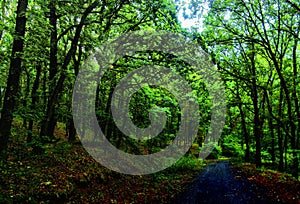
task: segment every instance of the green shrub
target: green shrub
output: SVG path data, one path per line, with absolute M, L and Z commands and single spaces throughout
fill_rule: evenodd
M 207 159 L 218 159 L 222 152 L 221 148 L 218 146 L 216 146 L 213 150 L 208 156 Z
M 173 172 L 182 171 L 197 170 L 202 169 L 200 168 L 204 166 L 204 161 L 196 158 L 190 157 L 185 157 L 187 156 L 183 157 L 178 161 L 170 167 L 169 166 L 168 170 Z
M 222 155 L 226 157 L 238 157 L 242 156 L 242 151 L 243 153 L 240 143 L 239 145 L 239 141 L 235 138 L 231 136 L 226 136 L 228 137 L 224 137 L 221 145 L 222 151 Z
M 222 150 L 221 149 L 216 143 L 211 142 L 209 143 L 204 145 L 200 150 L 200 157 L 203 157 L 207 155 L 207 154 L 209 155 L 205 158 L 208 159 L 218 159 L 221 154 Z M 213 148 L 212 152 L 211 149 L 211 148 Z

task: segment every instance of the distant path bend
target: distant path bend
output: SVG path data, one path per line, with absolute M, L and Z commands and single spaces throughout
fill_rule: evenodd
M 267 195 L 267 190 L 262 186 L 253 181 L 249 181 L 243 173 L 236 170 L 236 169 L 229 165 L 229 161 L 218 161 L 217 163 L 209 164 L 204 170 L 192 183 L 189 189 L 188 189 L 177 197 L 173 202 L 175 204 L 197 204 L 206 203 L 219 204 L 217 203 L 226 204 L 245 204 L 249 203 L 254 204 L 259 203 L 263 204 L 274 203 L 281 203 L 281 202 Z

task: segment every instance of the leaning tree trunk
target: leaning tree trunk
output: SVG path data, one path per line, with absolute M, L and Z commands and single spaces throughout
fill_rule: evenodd
M 16 105 L 17 97 L 20 87 L 20 78 L 22 69 L 21 65 L 22 59 L 21 53 L 23 52 L 25 31 L 26 23 L 26 12 L 28 4 L 28 0 L 19 0 L 18 2 L 17 11 L 16 16 L 17 14 L 15 30 L 15 34 L 12 51 L 9 72 L 6 90 L 4 98 L 3 107 L 1 114 L 0 127 L 0 152 L 2 155 L 6 151 L 9 138 L 11 133 L 11 129 L 13 118 L 13 113 Z
M 76 140 L 76 129 L 74 123 L 73 117 L 68 117 L 67 121 L 66 122 L 66 130 L 68 141 L 70 141 L 71 142 Z M 83 45 L 79 44 L 78 53 L 78 59 L 76 60 L 75 54 L 73 55 L 74 67 L 74 71 L 76 78 L 78 75 L 79 71 L 80 63 L 82 59 L 83 52 L 82 51 L 82 46 Z M 69 111 L 71 111 L 70 109 Z
M 54 128 L 56 123 L 55 116 L 55 106 L 57 103 L 60 94 L 63 88 L 63 85 L 66 78 L 66 73 L 63 72 L 60 76 L 49 98 L 46 110 L 46 115 L 41 127 L 40 136 L 46 136 L 53 137 L 54 133 Z M 81 20 L 76 29 L 74 37 L 70 48 L 65 58 L 62 66 L 62 70 L 67 70 L 69 64 L 72 58 L 72 57 L 76 52 L 77 47 L 82 29 L 83 29 L 86 19 L 88 16 L 93 10 L 95 8 L 99 5 L 100 1 L 94 1 L 85 11 L 82 16 Z

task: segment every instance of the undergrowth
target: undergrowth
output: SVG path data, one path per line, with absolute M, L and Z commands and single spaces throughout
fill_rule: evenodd
M 85 150 L 79 142 L 71 143 L 66 142 L 50 143 L 46 144 L 35 141 L 33 143 L 27 144 L 18 139 L 14 138 L 10 145 L 7 162 L 1 162 L 0 167 L 0 203 L 167 203 L 189 183 L 201 170 L 207 164 L 202 160 L 190 157 L 184 157 L 172 166 L 160 172 L 154 174 L 139 176 L 133 176 L 121 174 L 110 170 L 102 166 L 93 159 Z

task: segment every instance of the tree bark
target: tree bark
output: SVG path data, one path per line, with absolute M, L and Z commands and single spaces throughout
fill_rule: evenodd
M 277 129 L 278 135 L 278 143 L 280 155 L 279 156 L 279 164 L 278 169 L 283 172 L 284 170 L 284 150 L 283 141 L 283 137 L 280 125 L 279 124 Z M 278 116 L 281 117 L 282 115 L 282 108 L 283 96 L 283 92 L 281 87 L 280 89 L 280 96 L 279 101 Z
M 25 93 L 21 98 L 23 99 L 21 99 L 23 107 L 21 112 L 25 114 L 22 114 L 23 120 L 23 126 L 26 130 L 27 126 L 27 122 L 28 118 L 27 112 L 28 114 L 27 101 L 27 95 L 28 97 L 30 93 L 30 89 L 31 79 L 29 70 L 24 69 L 26 70 L 24 70 L 26 74 L 26 86 Z
M 255 49 L 254 42 L 252 42 L 251 46 L 252 52 L 250 56 L 251 65 L 252 83 L 252 97 L 254 112 L 254 126 L 253 128 L 256 145 L 256 147 L 255 162 L 257 167 L 261 167 L 261 130 L 259 114 L 258 97 L 258 93 L 256 79 L 257 78 L 255 60 Z
M 51 27 L 50 42 L 50 61 L 49 82 L 49 92 L 52 93 L 55 85 L 55 77 L 57 73 L 57 43 L 58 45 L 57 36 L 57 25 L 56 4 L 56 0 L 51 0 L 49 4 L 50 14 L 50 23 Z M 55 114 L 54 112 L 49 114 L 47 118 L 47 122 L 43 122 L 41 129 L 40 136 L 48 136 L 51 138 L 55 137 L 54 136 L 54 130 L 56 125 Z M 48 99 L 48 103 L 49 105 L 49 100 L 51 100 L 51 96 Z
M 271 151 L 270 153 L 271 155 L 272 164 L 274 167 L 276 159 L 275 152 L 275 143 L 274 128 L 273 121 L 271 117 L 268 118 L 268 123 L 270 131 L 271 139 Z
M 245 162 L 249 162 L 250 160 L 250 147 L 249 143 L 250 143 L 249 139 L 249 135 L 247 129 L 245 117 L 244 111 L 242 107 L 242 101 L 240 97 L 239 90 L 238 81 L 237 83 L 237 95 L 238 101 L 239 99 L 238 105 L 240 112 L 241 118 L 241 122 L 242 130 L 244 135 L 246 147 L 245 154 Z
M 92 11 L 92 10 L 98 6 L 100 2 L 99 1 L 95 1 L 85 10 L 83 14 L 80 22 L 78 26 L 77 27 L 74 38 L 72 42 L 71 47 L 66 56 L 63 63 L 62 68 L 63 71 L 59 78 L 57 83 L 52 92 L 49 98 L 47 105 L 46 115 L 41 128 L 40 135 L 42 136 L 46 136 L 53 137 L 54 133 L 55 123 L 56 125 L 55 116 L 55 106 L 57 102 L 60 93 L 61 93 L 63 86 L 63 84 L 67 76 L 65 72 L 71 60 L 73 55 L 76 53 L 76 49 L 79 41 L 80 34 L 82 30 L 87 17 Z
M 66 130 L 68 138 L 68 142 L 69 141 L 71 142 L 76 140 L 76 129 L 74 125 L 73 117 L 69 117 L 67 120 L 67 125 Z M 78 56 L 77 61 L 75 55 L 73 55 L 74 67 L 74 71 L 76 78 L 79 72 L 80 63 L 82 59 L 83 52 L 82 51 L 82 47 L 79 43 Z
M 50 34 L 50 65 L 49 80 L 51 85 L 52 80 L 54 80 L 54 78 L 57 72 L 57 46 L 58 42 L 57 37 L 57 18 L 58 18 L 56 14 L 56 0 L 51 0 L 49 4 L 50 14 L 51 36 Z M 50 85 L 50 89 L 51 91 L 51 87 Z
M 13 113 L 16 105 L 18 94 L 20 87 L 20 78 L 22 70 L 21 64 L 22 62 L 22 58 L 21 53 L 23 52 L 25 31 L 26 25 L 26 12 L 28 4 L 28 0 L 19 0 L 18 3 L 16 17 L 15 35 L 13 43 L 9 72 L 6 90 L 4 98 L 3 108 L 1 113 L 0 128 L 0 153 L 3 154 L 7 149 L 8 141 L 11 134 L 11 128 L 13 120 Z
M 35 80 L 32 88 L 31 97 L 32 98 L 31 105 L 31 113 L 34 114 L 34 110 L 38 99 L 37 91 L 39 87 L 39 83 L 41 72 L 41 66 L 39 63 L 36 67 L 36 71 L 37 71 Z M 31 142 L 32 140 L 33 122 L 34 122 L 32 117 L 29 121 L 28 129 L 27 142 Z
M 298 178 L 298 169 L 299 163 L 298 159 L 297 150 L 299 149 L 298 144 L 299 144 L 300 130 L 300 116 L 299 103 L 297 95 L 297 89 L 298 85 L 297 80 L 296 80 L 298 76 L 297 65 L 297 52 L 298 40 L 296 39 L 294 40 L 293 53 L 293 85 L 292 94 L 294 101 L 296 116 L 297 116 L 295 121 L 298 125 L 297 127 L 298 131 L 294 131 L 296 132 L 294 139 L 292 136 L 291 140 L 292 139 L 291 143 L 293 154 L 293 176 L 296 178 Z
M 2 110 L 3 99 L 4 97 L 5 91 L 5 87 L 0 87 L 0 110 Z M 1 118 L 1 114 L 0 112 L 0 116 Z

